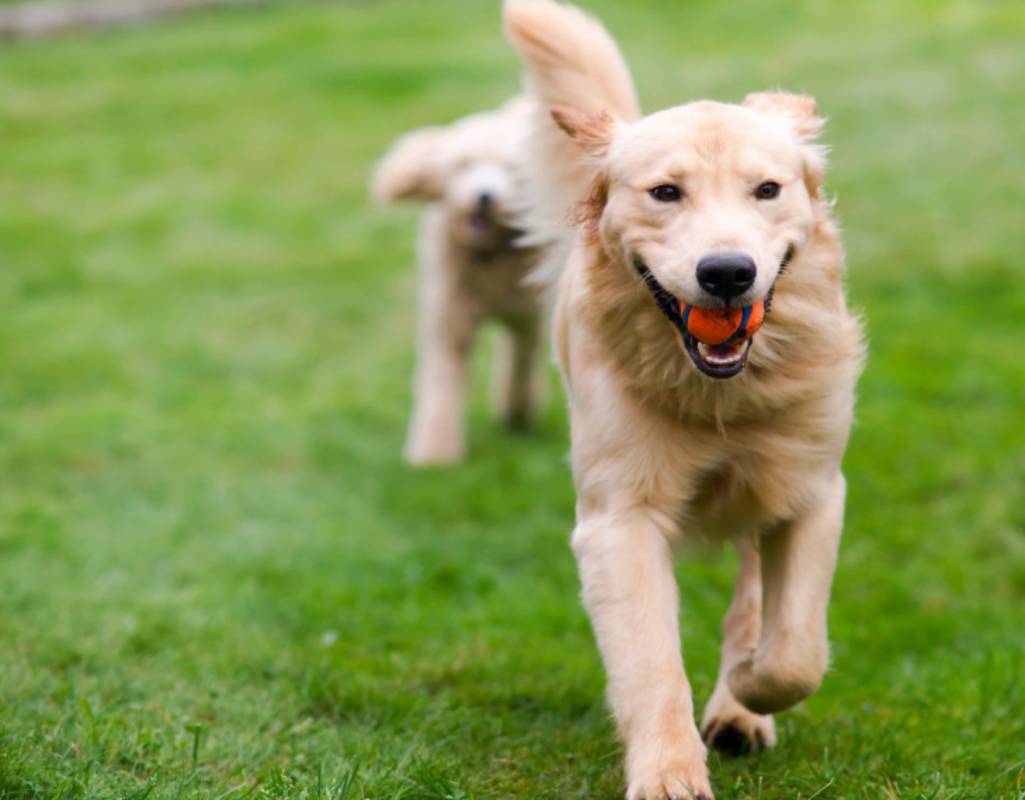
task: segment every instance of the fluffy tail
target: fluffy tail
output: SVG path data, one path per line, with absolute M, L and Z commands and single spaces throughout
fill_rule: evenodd
M 616 43 L 600 22 L 573 6 L 546 0 L 506 0 L 504 7 L 505 33 L 526 67 L 528 90 L 535 102 L 528 180 L 531 184 L 532 206 L 528 214 L 527 226 L 541 242 L 562 237 L 558 231 L 565 226 L 570 211 L 586 194 L 592 174 L 578 145 L 556 126 L 549 113 L 552 106 L 566 106 L 587 113 L 606 111 L 625 121 L 634 121 L 641 115 L 632 78 Z

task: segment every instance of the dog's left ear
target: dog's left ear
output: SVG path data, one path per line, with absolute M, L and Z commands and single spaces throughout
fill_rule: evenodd
M 396 141 L 375 168 L 371 182 L 371 192 L 375 199 L 381 202 L 403 200 L 433 201 L 439 198 L 443 190 L 443 182 L 438 161 L 439 145 L 446 129 L 440 126 L 420 129 L 404 135 Z
M 800 95 L 783 92 L 761 92 L 748 95 L 743 101 L 743 105 L 773 116 L 783 117 L 790 122 L 801 141 L 807 143 L 815 140 L 825 124 L 825 119 L 817 115 L 817 108 L 815 99 L 807 95 Z
M 743 101 L 743 105 L 769 115 L 785 119 L 793 128 L 798 138 L 804 146 L 804 180 L 811 197 L 818 197 L 824 177 L 826 162 L 826 147 L 814 143 L 825 124 L 825 119 L 817 114 L 816 101 L 811 96 L 794 94 L 783 92 L 762 92 L 748 95 Z

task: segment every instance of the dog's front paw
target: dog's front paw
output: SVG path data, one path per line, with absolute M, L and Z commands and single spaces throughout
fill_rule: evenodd
M 414 466 L 439 466 L 455 464 L 461 461 L 465 454 L 465 447 L 462 441 L 455 437 L 426 434 L 412 436 L 407 442 L 404 452 L 406 462 Z
M 705 749 L 695 731 L 691 734 L 670 738 L 662 735 L 633 748 L 628 758 L 627 773 L 628 788 L 626 794 L 627 800 L 714 800 L 705 763 Z

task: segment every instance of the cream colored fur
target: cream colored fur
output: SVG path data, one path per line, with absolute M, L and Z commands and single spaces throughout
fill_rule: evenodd
M 403 454 L 413 464 L 447 464 L 463 458 L 466 449 L 465 406 L 467 367 L 475 335 L 482 322 L 498 320 L 504 328 L 494 368 L 494 399 L 497 412 L 511 426 L 526 426 L 535 414 L 541 396 L 544 340 L 541 302 L 537 288 L 525 285 L 525 279 L 536 265 L 536 249 L 517 243 L 518 232 L 511 227 L 520 204 L 521 164 L 532 104 L 517 98 L 496 111 L 472 115 L 449 126 L 422 129 L 403 136 L 383 158 L 374 175 L 372 190 L 377 199 L 388 201 L 408 199 L 426 202 L 418 240 L 419 302 L 415 404 Z M 471 225 L 480 194 L 486 192 L 490 198 L 490 224 L 479 231 Z
M 564 232 L 568 254 L 558 276 L 554 333 L 571 412 L 572 465 L 577 492 L 577 523 L 572 538 L 588 609 L 607 671 L 609 701 L 624 742 L 628 799 L 712 798 L 704 743 L 726 749 L 771 746 L 776 739 L 771 714 L 792 706 L 818 688 L 828 663 L 826 611 L 841 531 L 845 490 L 841 467 L 863 355 L 861 328 L 845 307 L 842 248 L 821 189 L 825 152 L 813 142 L 822 125 L 811 99 L 782 93 L 752 95 L 741 106 L 699 101 L 639 119 L 629 74 L 613 41 L 598 23 L 573 7 L 543 0 L 510 0 L 505 7 L 506 32 L 527 68 L 528 85 L 541 104 L 554 105 L 554 121 L 536 115 L 535 195 L 556 200 L 540 206 L 550 215 L 576 203 L 577 226 Z M 716 381 L 698 372 L 635 271 L 638 258 L 680 300 L 703 305 L 694 270 L 702 254 L 729 250 L 750 254 L 759 269 L 750 302 L 776 292 L 766 323 L 754 339 L 747 368 L 734 378 Z M 720 674 L 698 731 L 680 646 L 671 546 L 698 537 L 734 541 L 740 552 L 740 571 L 725 625 Z M 647 190 L 664 183 L 678 184 L 685 194 L 679 203 L 659 203 Z M 779 198 L 762 202 L 752 192 L 766 179 L 782 184 Z M 788 248 L 795 254 L 785 275 L 778 274 Z

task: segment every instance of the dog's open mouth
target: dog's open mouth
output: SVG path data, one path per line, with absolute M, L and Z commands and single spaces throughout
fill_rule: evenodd
M 699 340 L 688 330 L 686 306 L 660 284 L 649 269 L 639 258 L 635 258 L 635 267 L 662 313 L 674 326 L 680 344 L 698 370 L 707 376 L 718 379 L 730 378 L 740 373 L 746 365 L 753 341 L 753 333 L 747 333 L 758 328 L 745 328 L 751 312 L 751 307 L 733 313 L 740 314 L 743 320 L 738 331 L 718 344 L 709 344 Z M 789 247 L 782 259 L 777 277 L 783 273 L 793 256 L 793 248 Z M 770 308 L 775 287 L 775 283 L 770 289 L 762 304 L 762 314 L 767 314 Z
M 679 337 L 685 350 L 694 364 L 701 372 L 710 377 L 722 379 L 732 377 L 744 369 L 753 340 L 752 338 L 745 338 L 733 343 L 717 345 L 709 345 L 699 341 L 691 334 L 678 331 Z
M 466 222 L 466 226 L 469 233 L 473 236 L 482 238 L 490 235 L 494 233 L 498 227 L 495 221 L 489 212 L 474 212 L 467 217 Z
M 472 246 L 480 250 L 498 251 L 507 249 L 515 240 L 523 235 L 523 231 L 513 225 L 505 218 L 495 214 L 490 210 L 470 212 L 463 220 L 464 239 Z

